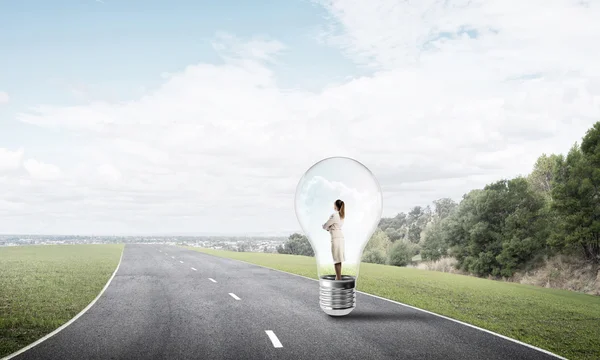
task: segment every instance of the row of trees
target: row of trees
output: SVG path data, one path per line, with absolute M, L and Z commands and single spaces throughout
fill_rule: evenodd
M 433 202 L 433 206 L 427 206 L 425 207 L 417 206 L 412 209 L 406 214 L 402 212 L 392 218 L 383 218 L 380 222 L 378 230 L 373 234 L 372 238 L 365 248 L 362 260 L 366 262 L 399 266 L 405 266 L 411 263 L 414 256 L 422 254 L 424 247 L 426 236 L 426 231 L 453 213 L 458 206 L 456 202 L 448 198 L 443 198 Z
M 586 133 L 580 145 L 575 144 L 566 156 L 552 154 L 539 157 L 530 176 L 495 182 L 479 190 L 474 190 L 465 195 L 456 210 L 444 219 L 435 221 L 425 230 L 422 254 L 423 259 L 435 260 L 445 256 L 452 256 L 456 258 L 461 269 L 477 275 L 512 276 L 515 271 L 535 266 L 542 257 L 561 253 L 579 256 L 597 265 L 600 261 L 600 121 Z
M 377 230 L 367 245 L 363 254 L 363 261 L 367 262 L 403 266 L 409 264 L 415 255 L 420 255 L 423 260 L 436 260 L 448 256 L 455 257 L 461 270 L 480 276 L 512 276 L 516 271 L 536 266 L 539 259 L 561 253 L 580 256 L 593 263 L 600 264 L 600 121 L 584 135 L 581 145 L 575 144 L 566 156 L 552 154 L 539 157 L 530 175 L 507 180 L 501 180 L 465 194 L 459 204 L 447 198 L 434 201 L 433 206 L 415 207 L 408 213 L 400 213 L 395 217 L 382 219 Z M 293 234 L 284 246 L 279 247 L 278 252 L 313 256 L 312 247 L 303 235 Z

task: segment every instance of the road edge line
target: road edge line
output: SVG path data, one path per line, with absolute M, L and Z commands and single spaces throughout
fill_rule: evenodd
M 439 314 L 423 309 L 379 296 L 356 290 L 356 292 L 400 305 L 420 311 L 446 319 L 487 333 L 524 346 L 536 350 L 563 360 L 568 360 L 568 359 L 544 349 L 536 347 L 536 346 L 522 342 L 518 340 L 471 324 Z M 207 255 L 236 261 L 284 273 L 291 275 L 300 277 L 314 281 L 319 281 L 316 279 L 301 275 L 292 273 L 285 271 L 241 260 L 219 256 L 199 251 L 190 250 Z
M 116 274 L 121 264 L 122 259 L 125 249 L 125 244 L 123 244 L 123 249 L 120 257 L 119 262 L 116 268 L 111 276 L 108 281 L 94 300 L 89 304 L 81 311 L 71 319 L 61 326 L 50 333 L 30 344 L 19 350 L 0 359 L 1 360 L 8 360 L 36 346 L 50 338 L 58 333 L 75 321 L 90 309 L 97 301 L 109 286 Z

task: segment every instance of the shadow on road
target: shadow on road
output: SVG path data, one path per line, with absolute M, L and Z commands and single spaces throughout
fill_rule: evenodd
M 423 321 L 427 319 L 428 315 L 424 313 L 387 312 L 371 312 L 360 311 L 356 312 L 353 312 L 346 316 L 335 317 L 331 317 L 334 321 L 349 322 L 381 321 Z

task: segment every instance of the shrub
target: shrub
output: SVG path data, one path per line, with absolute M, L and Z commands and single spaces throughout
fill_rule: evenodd
M 370 249 L 372 250 L 367 250 L 363 255 L 362 260 L 363 262 L 381 264 L 385 264 L 386 262 L 386 254 L 380 249 Z

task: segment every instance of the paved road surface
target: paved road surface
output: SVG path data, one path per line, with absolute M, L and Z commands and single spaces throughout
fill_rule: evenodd
M 318 303 L 318 282 L 225 258 L 220 258 L 169 245 L 127 245 L 119 269 L 110 285 L 94 306 L 69 326 L 51 338 L 14 358 L 19 360 L 42 359 L 325 359 L 557 359 L 544 353 L 437 316 L 362 294 L 357 294 L 357 308 L 347 317 L 333 318 L 321 312 Z M 265 330 L 271 330 L 275 336 L 274 343 Z M 274 347 L 278 340 L 283 347 Z

